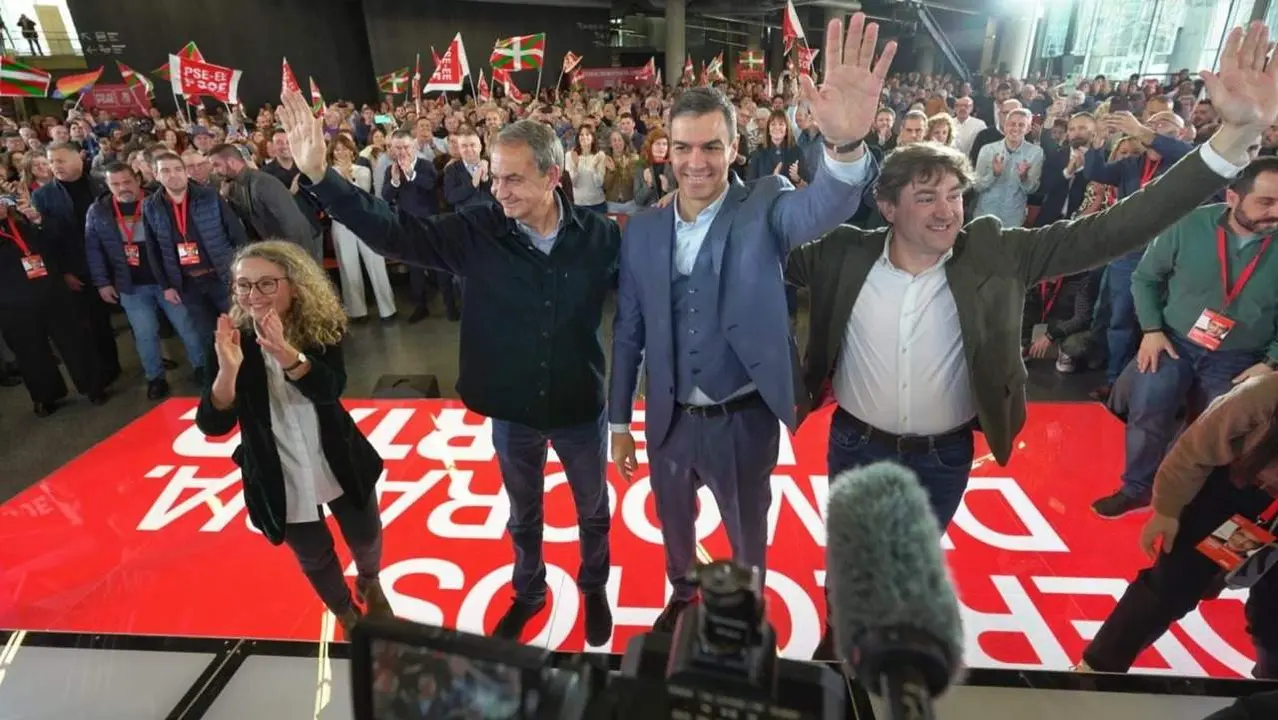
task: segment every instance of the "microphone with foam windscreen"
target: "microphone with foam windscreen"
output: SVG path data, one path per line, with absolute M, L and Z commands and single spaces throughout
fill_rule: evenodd
M 932 701 L 952 683 L 961 670 L 963 634 L 959 607 L 940 547 L 941 530 L 914 471 L 892 462 L 882 462 L 840 474 L 831 485 L 827 518 L 826 586 L 831 607 L 829 615 L 837 649 L 867 689 L 884 699 L 891 720 L 932 718 Z

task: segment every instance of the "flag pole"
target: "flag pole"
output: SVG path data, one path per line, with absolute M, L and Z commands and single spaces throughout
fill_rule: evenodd
M 542 62 L 539 66 L 537 86 L 532 101 L 535 103 L 539 102 L 539 98 L 542 81 L 542 75 L 544 67 L 544 58 Z

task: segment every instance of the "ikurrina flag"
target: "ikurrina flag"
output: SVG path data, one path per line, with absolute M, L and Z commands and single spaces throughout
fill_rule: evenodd
M 514 71 L 529 69 L 540 69 L 543 64 L 545 50 L 546 34 L 541 33 L 532 35 L 518 36 L 498 40 L 490 57 L 490 64 L 495 69 Z
M 21 97 L 47 97 L 52 79 L 50 73 L 24 64 L 7 56 L 0 57 L 0 96 Z

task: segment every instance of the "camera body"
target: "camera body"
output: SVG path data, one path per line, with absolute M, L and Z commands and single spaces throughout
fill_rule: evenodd
M 482 720 L 651 720 L 670 717 L 742 717 L 829 720 L 847 718 L 849 689 L 842 675 L 823 664 L 780 659 L 775 631 L 765 620 L 759 572 L 724 561 L 700 566 L 692 573 L 700 588 L 700 600 L 682 612 L 673 634 L 649 633 L 631 639 L 621 662 L 621 674 L 610 673 L 607 655 L 563 655 L 517 643 L 401 621 L 360 622 L 352 639 L 352 691 L 356 718 L 366 720 L 457 716 Z

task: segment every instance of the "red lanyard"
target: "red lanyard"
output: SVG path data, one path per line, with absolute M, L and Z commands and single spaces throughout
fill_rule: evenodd
M 0 232 L 0 236 L 12 239 L 22 252 L 24 256 L 30 256 L 31 254 L 29 247 L 25 242 L 21 235 L 17 224 L 13 217 L 11 216 L 7 218 L 10 233 Z
M 1242 270 L 1233 288 L 1230 289 L 1228 263 L 1228 244 L 1225 230 L 1217 226 L 1218 255 L 1221 271 L 1224 302 L 1221 311 L 1225 310 L 1240 293 L 1251 277 L 1258 263 L 1270 244 L 1272 236 L 1265 237 L 1258 252 Z
M 120 228 L 125 240 L 125 245 L 132 245 L 135 231 L 135 226 L 141 215 L 141 201 L 138 202 L 134 212 L 127 218 L 124 217 L 120 209 L 120 205 L 116 199 L 112 198 L 113 206 L 117 224 Z
M 181 202 L 171 200 L 178 231 L 181 237 L 182 242 L 188 242 L 187 235 L 188 219 L 186 211 L 188 198 L 185 195 Z
M 1057 278 L 1049 296 L 1048 281 L 1040 282 L 1039 286 L 1042 303 L 1042 322 L 1046 323 L 1049 315 L 1060 293 L 1063 283 L 1063 278 Z
M 1152 180 L 1160 162 L 1145 155 L 1140 180 L 1140 186 L 1142 188 Z

